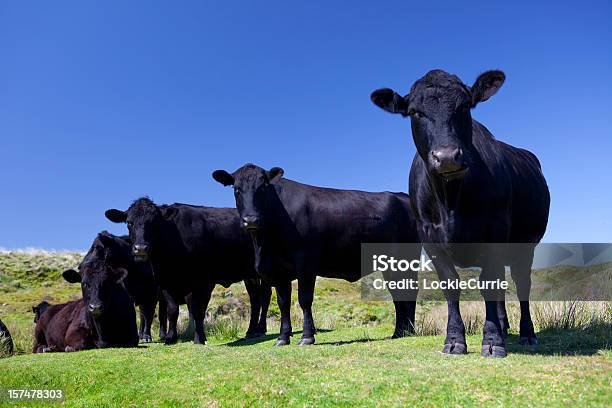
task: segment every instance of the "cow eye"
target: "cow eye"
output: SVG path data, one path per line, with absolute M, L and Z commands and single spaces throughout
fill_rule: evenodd
M 241 194 L 240 191 L 241 190 L 235 189 L 234 192 L 235 196 L 237 197 Z

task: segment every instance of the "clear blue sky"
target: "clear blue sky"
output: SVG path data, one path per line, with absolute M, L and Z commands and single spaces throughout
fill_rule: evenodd
M 369 102 L 370 91 L 387 85 L 402 92 L 430 69 L 441 68 L 458 75 L 469 85 L 484 69 L 504 69 L 508 80 L 498 94 L 472 111 L 474 117 L 484 123 L 500 140 L 532 150 L 539 156 L 553 196 L 546 242 L 612 242 L 612 25 L 612 9 L 608 2 L 503 2 L 434 2 L 388 1 L 384 2 L 326 1 L 200 1 L 170 2 L 143 1 L 63 2 L 21 1 L 0 4 L 0 176 L 0 246 L 8 248 L 38 247 L 60 249 L 86 249 L 99 229 L 122 233 L 125 227 L 111 224 L 103 216 L 105 208 L 123 208 L 140 195 L 149 195 L 158 203 L 182 202 L 218 206 L 233 206 L 233 195 L 210 178 L 211 171 L 220 167 L 231 171 L 248 161 L 267 167 L 284 166 L 286 177 L 310 184 L 375 191 L 406 191 L 409 166 L 414 152 L 408 121 L 385 113 Z

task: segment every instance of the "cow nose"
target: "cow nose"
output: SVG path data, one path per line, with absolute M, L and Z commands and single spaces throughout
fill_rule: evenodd
M 254 229 L 258 228 L 259 224 L 259 218 L 256 216 L 244 216 L 243 218 L 242 216 L 243 226 L 247 229 Z
M 436 171 L 439 173 L 448 173 L 457 171 L 462 169 L 461 161 L 462 155 L 462 150 L 458 147 L 444 147 L 432 151 L 431 156 L 431 163 Z
M 90 313 L 94 316 L 100 316 L 102 313 L 103 309 L 101 304 L 94 304 L 90 303 L 88 306 L 88 309 Z
M 143 255 L 148 253 L 149 247 L 148 245 L 144 244 L 135 244 L 133 247 L 133 254 L 136 255 Z

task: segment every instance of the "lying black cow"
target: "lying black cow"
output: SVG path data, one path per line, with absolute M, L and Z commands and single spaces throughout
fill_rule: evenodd
M 34 353 L 49 352 L 68 352 L 94 348 L 119 347 L 136 347 L 139 341 L 134 304 L 123 283 L 128 274 L 124 268 L 114 268 L 104 264 L 87 264 L 82 266 L 80 274 L 72 270 L 64 272 L 64 277 L 70 282 L 81 281 L 83 299 L 56 305 L 40 305 L 35 308 L 35 314 L 42 310 L 37 319 L 34 336 Z
M 160 338 L 165 338 L 167 321 L 166 314 L 166 303 L 158 287 L 149 264 L 145 262 L 135 262 L 132 255 L 132 243 L 127 236 L 119 237 L 102 230 L 97 236 L 79 266 L 79 270 L 100 266 L 125 269 L 128 273 L 127 277 L 124 281 L 125 287 L 134 300 L 135 304 L 139 306 L 141 323 L 139 331 L 139 336 L 142 342 L 152 342 L 151 327 L 158 298 L 160 302 L 159 310 Z M 63 273 L 66 280 L 72 283 L 81 282 L 81 277 L 75 270 L 68 270 Z
M 403 97 L 388 88 L 374 91 L 370 99 L 383 110 L 411 117 L 412 133 L 417 150 L 410 173 L 409 192 L 417 221 L 419 235 L 432 258 L 440 279 L 457 279 L 455 265 L 482 267 L 481 280 L 504 279 L 505 265 L 510 265 L 512 277 L 516 284 L 521 307 L 520 342 L 535 345 L 536 339 L 528 303 L 531 284 L 531 270 L 534 248 L 544 235 L 547 224 L 550 200 L 549 191 L 538 160 L 531 152 L 497 141 L 485 127 L 471 118 L 471 109 L 496 93 L 506 79 L 502 71 L 490 71 L 480 75 L 472 87 L 467 86 L 457 77 L 440 70 L 435 70 L 428 73 L 414 84 L 409 93 Z M 502 357 L 506 355 L 504 336 L 508 329 L 508 321 L 503 300 L 503 290 L 484 290 L 486 313 L 482 346 L 482 356 Z M 459 312 L 459 291 L 445 291 L 448 304 L 448 327 L 443 353 L 458 354 L 467 353 L 464 325 Z M 525 243 L 526 245 L 507 246 L 506 251 L 499 251 L 500 245 L 481 245 L 469 250 L 457 250 L 457 243 Z
M 84 299 L 55 305 L 47 305 L 41 314 L 38 309 L 34 312 L 37 314 L 34 336 L 34 344 L 33 353 L 54 352 L 66 352 L 77 351 L 86 349 L 95 348 L 95 341 L 87 313 Z
M 225 186 L 233 185 L 236 203 L 244 228 L 250 232 L 256 255 L 256 268 L 259 274 L 276 287 L 281 317 L 281 333 L 275 345 L 288 345 L 292 331 L 290 317 L 291 295 L 291 280 L 298 279 L 298 299 L 304 315 L 303 332 L 299 345 L 314 344 L 315 328 L 311 312 L 316 277 L 340 278 L 353 282 L 361 278 L 360 252 L 362 243 L 419 242 L 407 195 L 402 193 L 377 193 L 316 187 L 281 178 L 284 171 L 276 166 L 268 171 L 252 164 L 247 164 L 231 174 L 223 170 L 213 172 L 213 178 Z M 407 301 L 394 301 L 396 312 L 396 323 L 394 337 L 400 337 L 414 330 L 415 302 Z M 407 256 L 418 259 L 420 251 Z
M 4 323 L 0 319 L 0 348 L 3 349 L 3 352 L 9 355 L 13 353 L 13 343 L 12 338 L 8 329 Z
M 204 344 L 206 340 L 204 329 L 204 315 L 215 285 L 220 284 L 225 287 L 244 280 L 251 304 L 251 318 L 246 337 L 262 336 L 266 331 L 266 317 L 271 294 L 270 286 L 261 283 L 254 269 L 252 249 L 248 237 L 241 232 L 238 214 L 236 209 L 204 207 L 181 204 L 157 206 L 149 198 L 140 198 L 133 203 L 127 211 L 111 210 L 106 211 L 106 217 L 113 222 L 126 222 L 133 245 L 133 254 L 136 260 L 145 261 L 149 259 L 157 281 L 167 296 L 169 327 L 165 342 L 171 344 L 177 342 L 178 301 L 188 296 L 188 305 L 195 324 L 194 344 Z

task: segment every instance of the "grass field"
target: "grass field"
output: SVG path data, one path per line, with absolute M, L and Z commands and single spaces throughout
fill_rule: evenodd
M 156 343 L 134 349 L 110 349 L 68 353 L 30 354 L 32 325 L 31 306 L 44 298 L 57 302 L 79 296 L 80 287 L 62 283 L 58 272 L 79 262 L 78 254 L 30 254 L 0 254 L 0 316 L 13 333 L 17 355 L 0 359 L 0 388 L 60 388 L 65 390 L 65 406 L 336 406 L 422 405 L 427 406 L 517 405 L 522 406 L 612 406 L 612 306 L 608 303 L 533 302 L 533 313 L 540 343 L 534 348 L 519 346 L 515 331 L 507 341 L 509 356 L 504 359 L 484 359 L 479 356 L 483 306 L 480 302 L 463 302 L 462 310 L 469 334 L 467 356 L 445 356 L 440 353 L 446 317 L 445 306 L 435 302 L 421 302 L 418 309 L 417 336 L 391 341 L 393 316 L 392 305 L 385 302 L 365 302 L 360 299 L 360 285 L 324 279 L 318 281 L 314 307 L 315 321 L 320 329 L 315 346 L 296 347 L 301 321 L 299 307 L 295 304 L 292 311 L 294 329 L 298 329 L 291 346 L 279 348 L 271 347 L 278 332 L 278 309 L 273 305 L 269 320 L 269 336 L 251 341 L 240 340 L 245 331 L 246 297 L 241 285 L 216 289 L 210 309 L 208 329 L 209 345 L 197 346 L 188 341 L 189 331 L 185 312 L 181 323 L 184 341 L 171 347 Z M 509 315 L 513 328 L 517 328 L 518 306 L 510 303 Z

